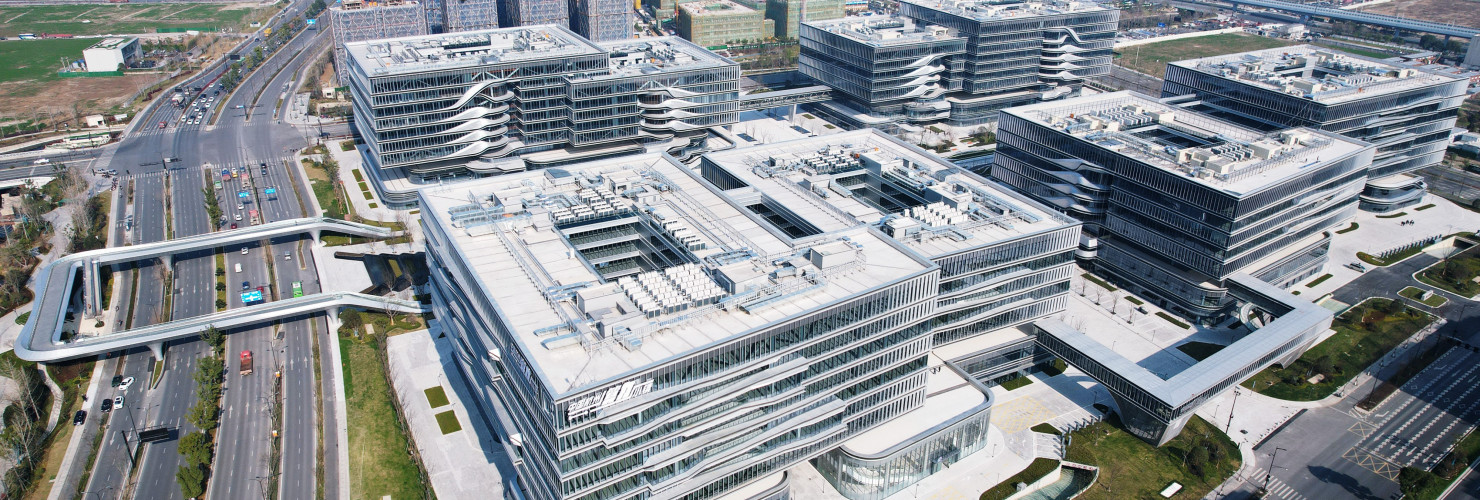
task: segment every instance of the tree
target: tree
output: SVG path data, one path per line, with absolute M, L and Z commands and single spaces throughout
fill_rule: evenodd
M 1437 36 L 1430 34 L 1425 34 L 1420 37 L 1419 46 L 1427 50 L 1432 50 L 1441 49 L 1443 45 Z
M 210 401 L 200 400 L 187 411 L 186 418 L 188 422 L 205 432 L 215 429 L 218 423 L 219 409 L 214 400 Z
M 1197 446 L 1190 451 L 1186 457 L 1188 469 L 1194 474 L 1200 477 L 1204 476 L 1209 462 L 1209 449 L 1205 446 Z
M 1328 376 L 1334 374 L 1334 363 L 1330 355 L 1322 355 L 1313 362 L 1313 368 L 1315 372 Z
M 212 444 L 208 435 L 204 432 L 195 432 L 186 435 L 181 438 L 179 445 L 179 453 L 185 456 L 188 464 L 200 466 L 207 466 L 211 463 L 212 453 Z
M 339 317 L 340 320 L 343 325 L 351 329 L 359 329 L 363 324 L 363 320 L 358 310 L 350 308 L 345 308 L 340 312 Z
M 212 347 L 213 351 L 218 355 L 224 351 L 225 341 L 224 333 L 223 333 L 212 325 L 200 333 L 200 338 L 205 342 Z M 224 283 L 218 283 L 218 290 L 224 289 Z
M 1399 478 L 1400 490 L 1406 498 L 1414 496 L 1419 492 L 1428 488 L 1435 482 L 1436 478 L 1432 473 L 1420 468 L 1412 467 L 1405 467 L 1400 471 Z
M 217 291 L 224 291 L 226 290 L 226 286 L 224 282 L 217 282 L 215 287 Z
M 1396 315 L 1405 312 L 1407 308 L 1406 304 L 1400 299 L 1394 299 L 1385 304 L 1384 311 L 1390 315 Z
M 227 306 L 227 302 L 223 299 L 217 299 L 216 303 L 216 307 L 219 309 L 223 309 Z
M 177 482 L 181 489 L 182 495 L 187 498 L 197 498 L 204 494 L 205 474 L 205 470 L 199 466 L 180 466 L 177 472 Z

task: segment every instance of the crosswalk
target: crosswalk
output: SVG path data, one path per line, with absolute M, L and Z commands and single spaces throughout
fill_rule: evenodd
M 1267 494 L 1265 498 L 1270 498 L 1282 500 L 1310 500 L 1276 477 L 1269 474 L 1267 484 Z M 1248 478 L 1249 483 L 1256 485 L 1262 485 L 1266 484 L 1266 475 L 1269 473 L 1261 467 L 1256 467 Z

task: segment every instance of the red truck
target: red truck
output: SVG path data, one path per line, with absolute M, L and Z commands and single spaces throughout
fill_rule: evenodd
M 250 350 L 245 350 L 240 353 L 240 369 L 239 374 L 244 376 L 252 373 L 253 369 L 252 354 Z

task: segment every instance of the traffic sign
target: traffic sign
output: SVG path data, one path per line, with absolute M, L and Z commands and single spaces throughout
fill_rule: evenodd
M 268 195 L 275 195 L 276 191 L 275 187 L 267 187 L 264 192 Z
M 244 199 L 249 197 L 249 193 L 246 191 L 240 191 L 238 195 L 238 197 Z
M 261 290 L 254 290 L 241 293 L 241 299 L 244 304 L 263 300 L 263 294 Z
M 316 23 L 316 19 L 311 18 L 306 21 L 306 23 L 309 25 L 315 25 Z

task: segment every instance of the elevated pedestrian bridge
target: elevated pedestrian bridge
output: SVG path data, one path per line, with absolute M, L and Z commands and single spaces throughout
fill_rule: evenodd
M 26 324 L 15 343 L 14 349 L 18 357 L 29 361 L 53 362 L 144 346 L 149 346 L 157 358 L 162 359 L 163 342 L 193 337 L 210 328 L 227 329 L 266 323 L 275 320 L 346 307 L 388 310 L 406 313 L 422 313 L 421 303 L 350 292 L 328 292 L 287 299 L 132 329 L 101 336 L 79 338 L 69 342 L 61 340 L 60 317 L 55 321 L 38 320 L 35 314 Z

